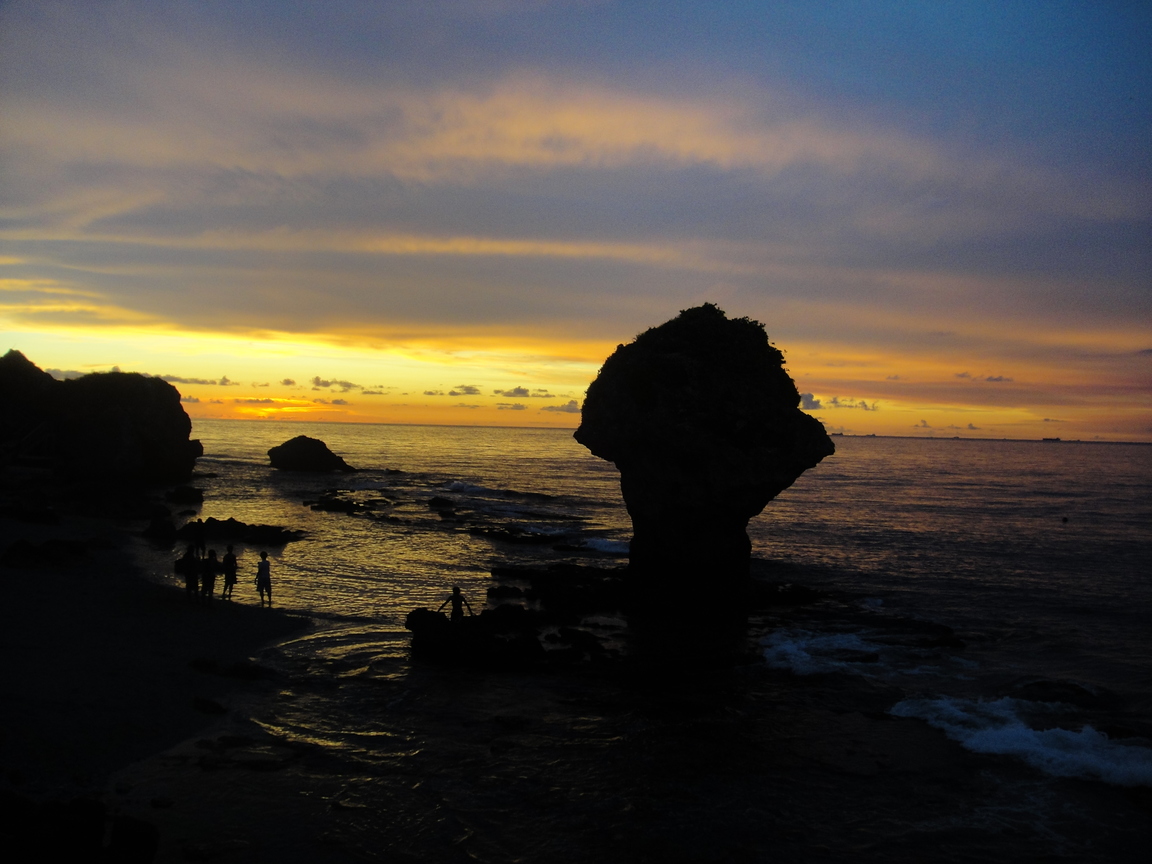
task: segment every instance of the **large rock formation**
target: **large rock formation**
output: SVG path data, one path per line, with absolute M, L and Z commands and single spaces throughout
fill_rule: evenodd
M 83 481 L 97 480 L 129 485 L 182 482 L 190 478 L 196 459 L 203 451 L 199 441 L 189 439 L 192 423 L 181 405 L 179 392 L 167 382 L 135 373 L 112 372 L 91 374 L 73 380 L 57 381 L 13 349 L 0 359 L 0 463 L 6 469 L 40 468 L 52 471 L 59 479 Z
M 706 589 L 710 598 L 701 607 L 727 597 L 740 607 L 747 589 L 751 545 L 746 532 L 747 522 L 807 470 L 835 451 L 820 421 L 800 411 L 798 390 L 783 367 L 783 354 L 770 344 L 762 324 L 745 318 L 729 319 L 717 306 L 707 304 L 683 311 L 678 317 L 643 333 L 611 354 L 588 390 L 576 439 L 598 456 L 615 463 L 621 473 L 621 488 L 633 525 L 629 575 L 637 605 L 656 605 L 669 596 L 688 597 Z
M 317 472 L 339 471 L 351 472 L 356 470 L 341 457 L 331 451 L 322 440 L 300 435 L 268 450 L 268 454 L 272 467 L 282 470 Z

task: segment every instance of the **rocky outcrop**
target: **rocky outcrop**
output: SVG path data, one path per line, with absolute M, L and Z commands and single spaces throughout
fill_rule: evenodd
M 0 359 L 0 468 L 11 471 L 46 468 L 60 479 L 77 481 L 106 480 L 122 485 L 177 483 L 190 478 L 196 460 L 203 452 L 199 441 L 189 439 L 192 423 L 180 404 L 180 393 L 167 382 L 135 373 L 110 372 L 93 374 L 58 382 L 14 349 Z
M 621 473 L 621 488 L 633 525 L 629 572 L 636 604 L 654 609 L 668 598 L 700 595 L 742 601 L 747 592 L 750 552 L 746 523 L 804 472 L 835 451 L 820 421 L 800 411 L 800 395 L 783 366 L 783 354 L 770 344 L 762 324 L 745 318 L 730 319 L 712 303 L 683 311 L 678 317 L 643 333 L 611 354 L 588 390 L 576 439 L 598 456 L 615 463 Z
M 279 546 L 301 539 L 306 533 L 300 530 L 284 528 L 280 526 L 244 523 L 232 517 L 222 520 L 210 517 L 200 523 L 189 522 L 173 533 L 177 538 L 187 541 L 191 541 L 201 537 L 209 544 L 239 543 L 251 546 Z
M 453 622 L 444 614 L 423 607 L 410 611 L 404 625 L 413 632 L 412 645 L 413 656 L 422 660 L 489 669 L 529 669 L 543 664 L 546 660 L 545 652 L 535 632 L 533 615 L 520 606 L 507 606 L 496 609 L 488 609 L 479 614 Z
M 301 435 L 270 449 L 268 455 L 274 468 L 282 470 L 317 472 L 335 471 L 350 472 L 357 470 L 347 464 L 343 458 L 333 453 L 323 441 Z

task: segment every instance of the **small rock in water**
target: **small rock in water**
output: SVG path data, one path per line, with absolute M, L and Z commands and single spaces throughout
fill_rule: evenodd
M 336 471 L 351 472 L 357 470 L 346 463 L 343 458 L 333 453 L 323 441 L 301 435 L 271 449 L 267 452 L 273 467 L 282 470 L 319 472 Z

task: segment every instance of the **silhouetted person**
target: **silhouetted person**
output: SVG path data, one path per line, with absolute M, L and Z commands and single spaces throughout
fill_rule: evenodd
M 190 543 L 185 553 L 177 563 L 177 571 L 183 575 L 188 599 L 193 600 L 197 598 L 201 563 L 196 554 L 195 543 Z
M 227 550 L 222 559 L 221 565 L 224 578 L 224 586 L 222 590 L 222 599 L 231 599 L 233 589 L 237 581 L 237 560 L 232 545 L 228 545 Z
M 256 586 L 260 596 L 260 606 L 264 605 L 265 594 L 267 594 L 268 605 L 272 606 L 272 588 L 270 572 L 270 563 L 267 559 L 267 553 L 263 550 L 260 554 L 261 559 L 257 566 Z
M 220 569 L 220 564 L 217 558 L 216 551 L 213 549 L 208 551 L 207 557 L 202 561 L 201 574 L 201 593 L 207 603 L 212 599 L 217 574 Z
M 440 611 L 451 602 L 452 608 L 450 617 L 452 622 L 457 622 L 463 620 L 463 608 L 467 605 L 469 615 L 474 615 L 472 608 L 462 593 L 459 586 L 453 586 L 452 593 L 436 611 Z

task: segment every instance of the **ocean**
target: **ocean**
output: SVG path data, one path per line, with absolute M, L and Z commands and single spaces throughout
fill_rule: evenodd
M 880 695 L 887 716 L 919 719 L 1028 786 L 1033 831 L 1051 831 L 1052 796 L 1064 789 L 1137 790 L 1152 788 L 1152 566 L 1152 445 L 837 436 L 835 453 L 780 495 L 749 526 L 756 578 L 802 585 L 823 592 L 821 602 L 754 615 L 754 674 L 771 676 L 781 687 L 858 686 Z M 330 776 L 390 772 L 420 745 L 389 726 L 380 686 L 400 705 L 414 680 L 404 616 L 414 607 L 438 607 L 456 584 L 478 609 L 484 602 L 492 567 L 563 562 L 623 567 L 631 530 L 614 467 L 592 456 L 564 430 L 196 420 L 194 433 L 205 445 L 194 484 L 206 492 L 196 515 L 302 529 L 305 538 L 270 551 L 277 606 L 315 620 L 315 629 L 264 656 L 292 682 L 257 716 L 260 727 L 286 741 L 306 742 L 340 764 Z M 301 433 L 321 439 L 359 471 L 315 476 L 273 471 L 266 450 Z M 242 548 L 237 603 L 257 603 L 252 583 L 259 548 Z M 142 549 L 142 563 L 156 579 L 175 582 L 166 550 Z M 1079 857 L 1095 834 L 1082 826 L 1059 841 Z M 327 497 L 358 506 L 356 512 L 328 512 L 305 505 Z M 374 844 L 368 819 L 352 843 L 362 854 Z M 433 499 L 450 500 L 454 519 L 445 519 Z M 358 795 L 371 803 L 373 785 L 365 780 Z

